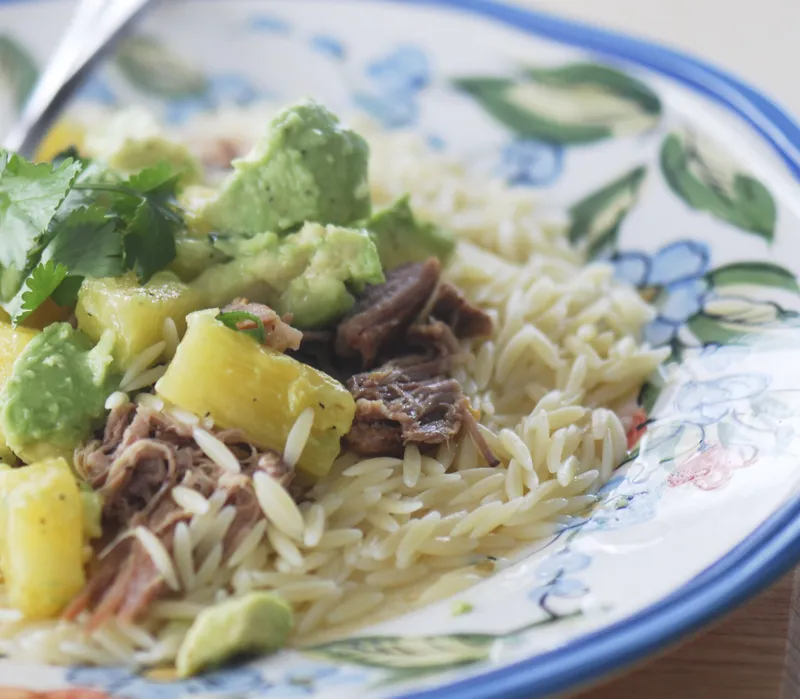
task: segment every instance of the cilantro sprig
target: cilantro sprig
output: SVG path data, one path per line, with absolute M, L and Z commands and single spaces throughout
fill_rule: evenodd
M 33 164 L 18 155 L 0 151 L 0 302 L 17 325 L 50 297 L 62 305 L 74 305 L 81 282 L 86 277 L 119 276 L 132 269 L 143 283 L 172 262 L 176 254 L 175 237 L 183 224 L 181 213 L 173 203 L 179 177 L 165 161 L 121 180 L 89 161 L 61 157 L 56 164 Z
M 183 220 L 178 209 L 171 205 L 181 173 L 174 173 L 166 161 L 156 166 L 142 170 L 120 184 L 95 183 L 77 184 L 74 188 L 80 191 L 104 192 L 110 195 L 109 213 L 117 222 L 115 229 L 121 236 L 124 269 L 134 269 L 141 281 L 146 281 L 155 273 L 168 265 L 176 257 L 175 235 L 183 224 Z M 84 276 L 113 276 L 109 275 L 87 274 Z
M 47 241 L 49 223 L 70 190 L 81 169 L 80 164 L 65 159 L 57 168 L 46 164 L 33 164 L 15 154 L 0 150 L 0 262 L 3 272 L 0 278 L 0 294 L 5 298 L 13 295 L 37 260 L 40 253 Z
M 69 274 L 68 268 L 62 264 L 51 261 L 44 263 L 39 263 L 31 272 L 27 278 L 21 290 L 4 306 L 15 324 L 23 320 L 57 291 Z

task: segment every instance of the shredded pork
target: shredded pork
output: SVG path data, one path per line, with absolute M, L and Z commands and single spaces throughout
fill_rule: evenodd
M 443 322 L 450 327 L 454 335 L 459 338 L 486 337 L 491 335 L 493 328 L 493 322 L 486 312 L 470 303 L 455 286 L 447 282 L 443 282 L 438 288 L 431 310 L 431 316 Z
M 435 257 L 424 263 L 404 265 L 388 272 L 385 283 L 368 287 L 353 309 L 337 326 L 335 344 L 336 354 L 341 357 L 361 356 L 363 369 L 374 367 L 379 358 L 394 349 L 428 302 L 436 288 L 441 270 L 440 263 Z
M 491 334 L 491 318 L 468 302 L 454 286 L 440 281 L 441 264 L 434 258 L 422 263 L 409 264 L 390 271 L 384 284 L 371 286 L 335 330 L 301 333 L 269 307 L 238 298 L 222 310 L 250 312 L 264 324 L 265 344 L 279 351 L 300 350 L 299 356 L 314 354 L 331 366 L 323 368 L 343 378 L 356 401 L 355 419 L 345 441 L 350 448 L 363 455 L 401 455 L 406 444 L 415 443 L 423 447 L 448 442 L 465 427 L 490 465 L 498 462 L 481 435 L 468 401 L 450 371 L 460 352 L 459 339 Z M 103 497 L 103 532 L 87 585 L 66 610 L 66 619 L 89 611 L 88 629 L 96 628 L 111 616 L 130 622 L 139 619 L 152 602 L 171 593 L 165 576 L 133 531 L 142 526 L 155 535 L 172 556 L 176 525 L 191 518 L 170 496 L 177 485 L 195 490 L 206 498 L 224 491 L 226 504 L 234 506 L 236 515 L 223 540 L 223 557 L 230 555 L 262 515 L 250 479 L 262 470 L 288 488 L 294 474 L 274 451 L 259 449 L 234 430 L 217 430 L 214 435 L 232 451 L 241 465 L 241 474 L 233 474 L 217 465 L 194 441 L 192 427 L 160 412 L 129 403 L 111 411 L 102 437 L 75 451 L 77 472 Z M 239 331 L 257 328 L 255 321 L 245 319 L 237 324 Z
M 345 443 L 353 450 L 365 456 L 401 455 L 406 444 L 435 445 L 450 441 L 465 426 L 489 464 L 498 463 L 479 431 L 468 401 L 457 381 L 449 376 L 453 361 L 460 353 L 459 339 L 490 335 L 492 330 L 492 319 L 483 311 L 469 303 L 453 285 L 440 281 L 441 265 L 435 257 L 424 262 L 404 265 L 388 272 L 385 283 L 370 287 L 335 330 L 334 355 L 345 360 L 358 355 L 363 369 L 346 380 L 348 388 L 356 400 L 356 414 Z
M 392 362 L 372 371 L 359 374 L 351 378 L 347 385 L 356 400 L 356 416 L 350 432 L 346 437 L 348 445 L 361 454 L 374 456 L 402 454 L 404 443 L 434 444 L 449 440 L 461 430 L 464 398 L 457 380 L 445 377 L 446 359 L 427 360 L 419 357 L 410 357 L 401 362 Z M 377 435 L 370 434 L 377 427 Z
M 150 603 L 170 592 L 163 576 L 139 540 L 130 535 L 136 527 L 143 526 L 157 536 L 171 555 L 176 524 L 191 517 L 172 500 L 171 490 L 178 485 L 193 489 L 207 498 L 220 491 L 225 492 L 225 503 L 235 506 L 236 515 L 223 540 L 223 557 L 230 555 L 262 515 L 251 482 L 252 475 L 260 469 L 287 487 L 293 475 L 278 453 L 253 446 L 236 430 L 217 430 L 214 435 L 233 452 L 241 464 L 241 474 L 233 474 L 221 468 L 204 453 L 193 439 L 191 427 L 165 414 L 128 403 L 111 411 L 103 437 L 77 450 L 75 454 L 76 469 L 103 497 L 103 538 L 97 542 L 93 568 L 86 586 L 66 610 L 65 618 L 74 618 L 84 610 L 91 612 L 88 629 L 96 628 L 113 615 L 130 622 L 140 618 Z

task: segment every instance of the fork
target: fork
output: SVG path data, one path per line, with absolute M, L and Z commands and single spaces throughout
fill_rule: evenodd
M 113 44 L 126 28 L 148 6 L 157 0 L 80 0 L 64 34 L 17 121 L 3 140 L 3 147 L 29 157 L 85 75 Z

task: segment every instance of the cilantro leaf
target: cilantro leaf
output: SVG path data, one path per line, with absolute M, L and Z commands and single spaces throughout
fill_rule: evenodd
M 174 198 L 181 174 L 174 172 L 171 165 L 167 161 L 163 160 L 156 165 L 145 168 L 129 177 L 125 184 L 131 189 L 163 201 L 167 199 Z
M 82 166 L 78 161 L 66 160 L 56 167 L 46 163 L 34 164 L 15 154 L 4 154 L 4 166 L 0 172 L 0 265 L 4 268 L 12 268 L 19 271 L 29 268 L 31 259 L 41 247 L 45 233 L 59 206 L 69 191 Z
M 135 215 L 140 201 L 144 198 L 149 200 L 152 204 L 157 206 L 164 205 L 175 196 L 179 175 L 173 173 L 168 163 L 163 161 L 157 165 L 146 168 L 132 175 L 126 180 L 120 182 L 118 187 L 114 188 L 112 207 L 116 213 L 126 220 L 132 219 Z
M 121 276 L 124 272 L 122 241 L 122 232 L 113 218 L 108 218 L 103 207 L 95 204 L 88 208 L 79 208 L 74 210 L 59 224 L 56 235 L 42 253 L 41 262 L 53 261 L 66 266 L 71 276 L 94 277 Z
M 156 272 L 164 268 L 173 261 L 176 255 L 175 237 L 183 223 L 180 212 L 172 205 L 180 175 L 175 173 L 165 160 L 155 166 L 145 168 L 122 182 L 114 184 L 103 183 L 97 184 L 81 183 L 77 189 L 93 189 L 109 192 L 111 196 L 110 212 L 125 224 L 123 243 L 125 268 L 135 270 L 140 281 L 145 282 Z
M 60 305 L 73 306 L 77 301 L 77 294 L 84 277 L 118 276 L 124 273 L 122 242 L 122 232 L 114 219 L 108 219 L 102 206 L 94 205 L 89 208 L 74 209 L 58 224 L 56 233 L 42 253 L 39 263 L 27 277 L 20 290 L 6 306 L 16 324 L 48 299 L 44 291 L 49 288 L 54 300 Z M 59 270 L 51 279 L 60 278 L 58 283 L 51 287 L 43 281 L 45 271 Z M 30 293 L 33 288 L 38 292 L 35 296 Z M 28 312 L 24 315 L 20 314 L 21 309 Z
M 179 178 L 167 162 L 145 169 L 123 180 L 96 163 L 59 157 L 56 165 L 30 163 L 20 156 L 0 150 L 0 300 L 17 324 L 51 296 L 61 305 L 75 305 L 80 284 L 85 277 L 119 276 L 129 269 L 135 270 L 142 283 L 168 265 L 176 256 L 175 237 L 183 224 L 183 218 L 173 203 Z
M 265 344 L 266 334 L 262 320 L 257 316 L 249 312 L 243 311 L 228 311 L 230 312 L 220 313 L 215 318 L 231 329 L 247 335 L 251 337 L 261 344 Z
M 148 199 L 144 199 L 139 205 L 125 232 L 123 242 L 126 268 L 135 270 L 140 282 L 146 282 L 155 273 L 169 265 L 175 258 L 177 253 L 175 239 L 175 235 L 181 224 L 181 219 L 169 210 L 154 204 Z
M 125 260 L 127 268 L 135 270 L 140 281 L 145 282 L 156 272 L 164 268 L 172 262 L 177 254 L 175 242 L 175 236 L 183 223 L 181 216 L 169 203 L 175 196 L 180 174 L 174 172 L 168 162 L 162 160 L 158 165 L 146 168 L 129 177 L 123 186 L 141 194 L 142 198 L 129 220 L 124 240 Z
M 10 315 L 14 324 L 19 324 L 51 296 L 68 275 L 68 270 L 66 266 L 51 261 L 46 263 L 38 264 L 27 278 L 25 283 L 12 300 L 4 305 Z
M 97 204 L 110 210 L 112 201 L 112 194 L 105 190 L 105 186 L 119 184 L 119 178 L 99 163 L 87 162 L 84 168 L 74 181 L 73 186 L 59 207 L 50 225 L 51 236 L 57 233 L 56 227 L 76 209 Z M 103 189 L 93 189 L 101 185 Z
M 52 300 L 59 306 L 74 308 L 77 304 L 79 291 L 84 279 L 82 276 L 67 276 L 55 290 L 51 296 Z

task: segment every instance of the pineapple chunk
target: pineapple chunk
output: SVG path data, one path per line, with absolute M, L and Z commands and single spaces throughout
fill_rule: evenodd
M 80 151 L 84 146 L 86 132 L 82 126 L 68 120 L 62 120 L 55 124 L 46 135 L 36 151 L 34 158 L 36 162 L 50 161 L 56 156 L 71 146 Z
M 190 315 L 188 329 L 166 373 L 156 385 L 157 392 L 166 399 L 181 408 L 199 415 L 209 414 L 220 427 L 240 429 L 255 444 L 282 452 L 289 432 L 298 416 L 308 406 L 314 411 L 313 427 L 297 466 L 315 476 L 325 475 L 340 451 L 340 438 L 349 430 L 355 411 L 354 400 L 345 387 L 327 375 L 258 343 L 248 336 L 230 329 L 215 319 L 216 311 L 204 311 Z
M 84 542 L 83 521 L 83 505 L 78 486 L 65 459 L 51 459 L 25 467 L 0 471 L 0 562 L 10 605 L 28 618 L 37 619 L 53 617 L 84 587 L 85 579 L 82 559 Z
M 14 363 L 27 345 L 39 331 L 21 327 L 15 328 L 4 322 L 0 322 L 0 390 L 10 376 Z M 8 446 L 4 435 L 0 432 L 0 459 L 7 460 L 15 460 L 15 456 Z
M 29 342 L 38 334 L 39 330 L 21 327 L 14 328 L 9 323 L 0 323 L 0 388 L 5 383 L 11 374 L 13 365 L 17 358 L 22 352 Z
M 186 314 L 203 307 L 201 294 L 182 283 L 173 273 L 163 272 L 156 275 L 144 286 L 140 285 L 133 275 L 118 278 L 86 279 L 80 289 L 76 311 L 79 328 L 97 343 L 105 330 L 112 330 L 115 339 L 114 359 L 123 371 L 139 353 L 163 339 L 163 325 L 167 317 L 172 318 L 181 334 L 186 330 Z

